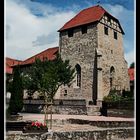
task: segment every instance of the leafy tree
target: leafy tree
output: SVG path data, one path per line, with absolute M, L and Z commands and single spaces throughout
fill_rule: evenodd
M 135 67 L 135 63 L 133 61 L 130 65 L 130 68 L 134 68 Z
M 6 74 L 6 92 L 11 92 L 12 86 L 12 81 L 13 75 L 10 74 Z
M 24 70 L 23 68 L 22 72 L 23 80 L 23 85 L 24 89 L 26 89 L 29 96 L 32 97 L 32 95 L 33 95 L 35 91 L 40 91 L 41 83 L 40 81 L 42 80 L 42 77 L 45 70 L 43 66 L 43 63 L 38 59 L 36 59 L 34 64 L 33 65 L 29 67 Z
M 33 65 L 27 70 L 23 72 L 23 74 L 25 78 L 24 83 L 27 90 L 27 92 L 32 93 L 32 94 L 36 91 L 40 92 L 44 97 L 45 99 L 46 104 L 45 109 L 45 117 L 44 121 L 46 121 L 46 113 L 49 106 L 53 107 L 52 106 L 55 94 L 60 86 L 63 85 L 67 85 L 69 86 L 74 77 L 74 70 L 69 64 L 69 60 L 67 60 L 63 61 L 60 56 L 58 54 L 54 60 L 50 60 L 46 59 L 46 60 L 42 62 L 41 60 L 37 59 Z M 52 118 L 52 113 L 51 116 Z
M 23 106 L 23 92 L 22 79 L 20 75 L 20 70 L 19 66 L 18 66 L 14 68 L 13 75 L 13 80 L 11 84 L 11 90 L 10 88 L 11 94 L 10 102 L 9 105 L 9 109 L 8 107 L 10 114 L 16 114 L 22 110 Z

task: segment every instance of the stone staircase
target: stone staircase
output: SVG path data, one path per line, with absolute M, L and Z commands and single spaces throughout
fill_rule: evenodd
M 94 119 L 89 119 L 93 117 L 91 116 L 87 116 L 87 118 L 82 118 L 80 115 L 77 117 L 72 118 L 72 117 L 60 119 L 61 118 L 53 119 L 53 125 L 52 129 L 47 132 L 43 133 L 23 133 L 19 131 L 8 131 L 6 135 L 6 139 L 9 140 L 15 140 L 19 139 L 26 140 L 94 140 L 134 140 L 134 130 L 135 132 L 134 124 L 134 120 L 129 120 L 117 119 L 112 120 L 108 119 L 100 119 L 102 120 Z M 99 112 L 99 107 L 95 106 L 90 106 L 89 111 L 89 113 Z M 22 126 L 26 124 L 20 122 L 20 126 Z M 15 125 L 19 127 L 19 123 Z

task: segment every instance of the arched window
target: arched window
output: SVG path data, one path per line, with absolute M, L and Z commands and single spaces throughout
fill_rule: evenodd
M 81 87 L 81 68 L 79 64 L 78 64 L 74 67 L 76 68 L 76 72 L 77 80 L 76 78 L 77 86 L 80 87 Z
M 113 66 L 110 68 L 110 87 L 113 88 L 113 83 L 115 74 L 115 70 Z

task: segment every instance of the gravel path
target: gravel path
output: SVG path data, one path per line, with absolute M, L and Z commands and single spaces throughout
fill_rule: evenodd
M 98 116 L 94 116 L 80 115 L 67 115 L 57 114 L 53 114 L 52 118 L 55 120 L 55 119 L 62 120 L 71 119 L 69 118 L 74 119 L 80 119 L 84 120 L 97 121 L 135 121 L 135 119 L 133 118 L 129 118 L 113 117 Z M 31 113 L 33 114 L 27 113 L 21 113 L 22 116 L 23 114 L 23 120 L 34 120 L 43 121 L 44 117 L 44 114 L 35 114 Z M 50 119 L 50 114 L 49 117 Z

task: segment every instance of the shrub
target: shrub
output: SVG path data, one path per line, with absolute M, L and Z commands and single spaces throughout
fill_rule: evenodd
M 11 90 L 11 96 L 10 100 L 9 107 L 8 109 L 10 114 L 14 114 L 15 115 L 22 110 L 23 106 L 23 90 L 22 83 L 22 79 L 20 75 L 20 72 L 19 67 L 17 67 L 14 69 L 13 78 Z
M 10 113 L 8 107 L 6 110 L 6 119 L 10 119 Z
M 113 108 L 117 109 L 118 108 L 133 109 L 134 107 L 134 100 L 132 96 L 131 95 L 130 91 L 124 91 L 123 91 L 122 95 L 117 92 L 118 91 L 113 90 L 111 91 L 110 91 L 109 95 L 104 97 L 103 100 L 103 102 L 106 102 L 108 106 L 108 108 Z M 124 92 L 125 92 L 125 96 L 124 97 Z
M 103 101 L 110 102 L 114 102 L 122 100 L 121 99 L 121 95 L 115 90 L 111 90 L 108 96 L 104 96 Z

